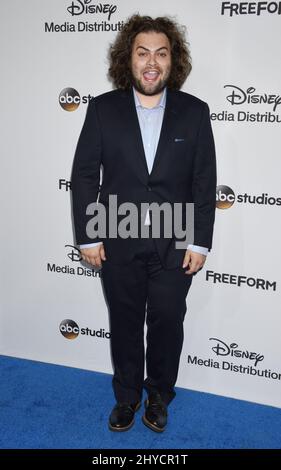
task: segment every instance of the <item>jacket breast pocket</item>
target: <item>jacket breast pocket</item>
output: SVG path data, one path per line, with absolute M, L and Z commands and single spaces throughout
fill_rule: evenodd
M 172 155 L 179 156 L 185 156 L 193 153 L 194 149 L 194 146 L 192 142 L 187 138 L 181 137 L 175 137 L 170 140 L 169 148 L 171 152 Z

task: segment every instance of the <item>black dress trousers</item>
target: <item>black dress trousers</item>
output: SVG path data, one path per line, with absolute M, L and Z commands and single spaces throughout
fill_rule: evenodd
M 108 259 L 102 262 L 101 276 L 109 312 L 111 339 L 111 350 L 114 373 L 113 378 L 113 389 L 117 402 L 137 403 L 142 397 L 143 387 L 148 392 L 152 390 L 157 390 L 168 405 L 175 395 L 174 387 L 177 379 L 181 352 L 183 343 L 183 323 L 186 311 L 186 299 L 192 280 L 192 275 L 185 274 L 186 268 L 164 269 L 158 255 L 155 242 L 150 233 L 149 238 L 139 239 L 138 248 L 132 261 L 127 264 L 114 264 Z M 144 341 L 144 328 L 145 320 L 147 325 L 147 345 L 145 354 Z M 147 375 L 144 381 L 145 358 Z

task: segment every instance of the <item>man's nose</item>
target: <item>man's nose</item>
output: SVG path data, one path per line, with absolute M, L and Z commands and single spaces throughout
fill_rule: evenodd
M 156 64 L 157 63 L 156 58 L 157 57 L 153 54 L 150 54 L 148 61 L 148 65 L 152 65 L 152 66 Z

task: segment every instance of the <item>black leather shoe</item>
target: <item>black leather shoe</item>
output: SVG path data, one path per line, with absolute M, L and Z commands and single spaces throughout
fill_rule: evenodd
M 151 429 L 156 432 L 163 432 L 167 423 L 168 412 L 167 411 L 167 405 L 163 401 L 159 393 L 155 392 L 151 392 L 153 393 L 149 393 L 148 398 L 145 402 L 145 409 L 146 407 L 145 413 L 142 418 L 143 423 Z
M 141 407 L 141 402 L 132 404 L 126 403 L 117 403 L 114 407 L 110 415 L 109 420 L 109 426 L 110 430 L 115 431 L 127 431 L 133 426 L 134 422 L 134 418 L 135 412 Z

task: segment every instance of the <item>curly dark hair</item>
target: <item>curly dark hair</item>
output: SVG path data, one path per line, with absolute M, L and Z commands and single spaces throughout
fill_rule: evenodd
M 134 39 L 139 33 L 146 32 L 153 32 L 164 33 L 170 40 L 172 64 L 170 76 L 167 85 L 170 90 L 179 90 L 185 81 L 192 69 L 189 45 L 185 38 L 186 28 L 177 24 L 175 21 L 168 17 L 158 17 L 154 19 L 149 16 L 142 16 L 135 14 L 129 18 L 117 36 L 115 42 L 110 46 L 109 55 L 109 67 L 108 76 L 116 88 L 127 90 L 131 87 L 132 82 L 131 61 L 131 57 Z

